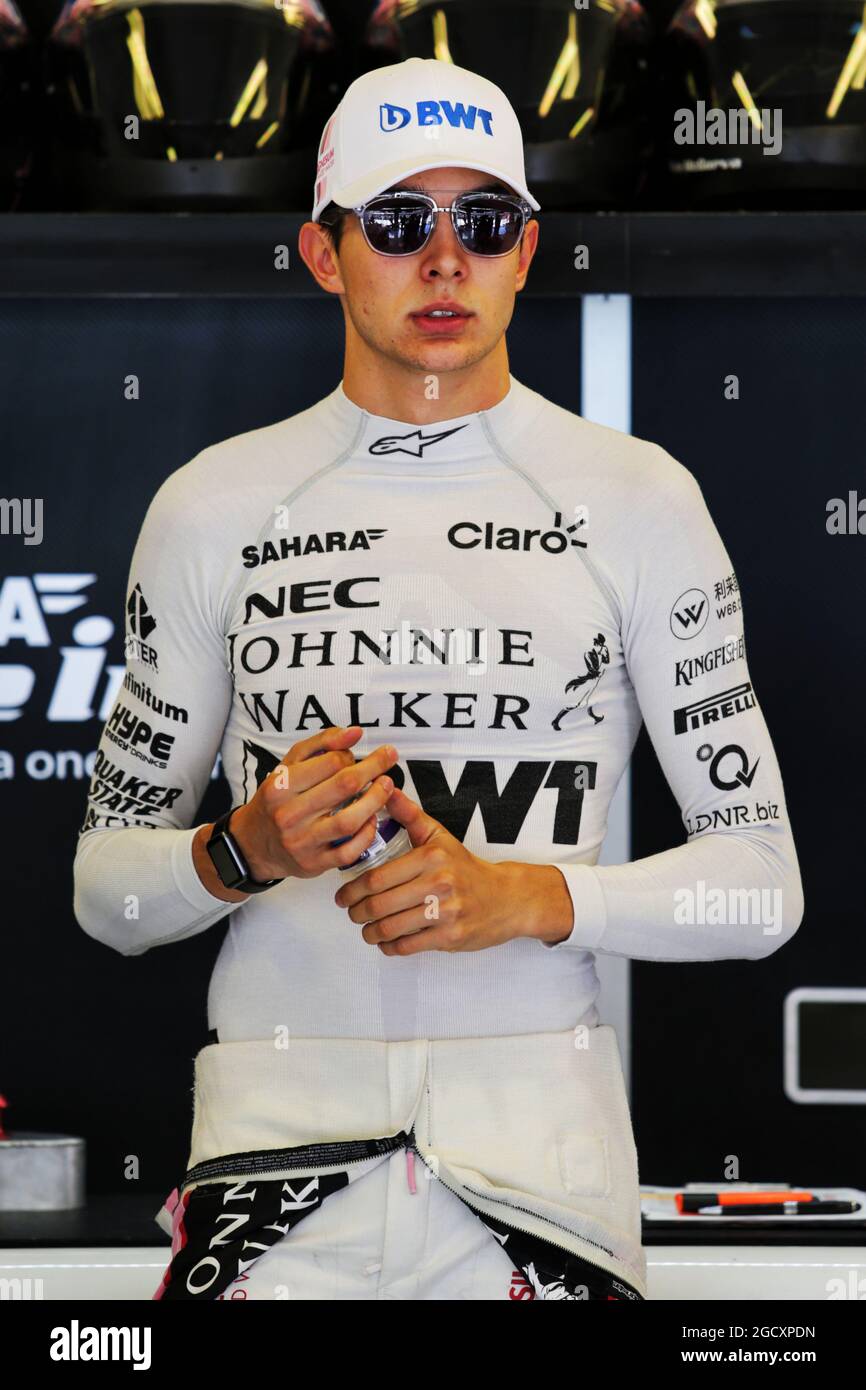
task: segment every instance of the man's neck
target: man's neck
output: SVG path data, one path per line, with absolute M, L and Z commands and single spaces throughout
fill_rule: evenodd
M 440 372 L 425 367 L 409 368 L 377 358 L 369 365 L 345 358 L 342 383 L 343 392 L 354 404 L 374 415 L 418 425 L 425 425 L 492 408 L 504 398 L 511 386 L 507 353 L 495 353 L 460 371 Z

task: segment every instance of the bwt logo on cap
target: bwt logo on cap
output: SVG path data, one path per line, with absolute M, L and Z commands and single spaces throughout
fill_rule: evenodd
M 476 129 L 476 122 L 480 122 L 486 135 L 492 135 L 492 112 L 475 106 L 467 107 L 461 102 L 427 100 L 417 102 L 415 108 L 415 119 L 419 126 L 443 124 L 443 118 L 453 127 L 462 126 L 470 130 Z M 412 110 L 390 103 L 381 103 L 379 109 L 380 129 L 387 133 L 405 128 L 412 120 Z

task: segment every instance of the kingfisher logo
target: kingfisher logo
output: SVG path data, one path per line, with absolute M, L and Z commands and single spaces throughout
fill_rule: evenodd
M 416 102 L 414 110 L 390 103 L 381 103 L 379 107 L 379 125 L 383 132 L 390 133 L 407 127 L 414 120 L 418 126 L 440 125 L 446 123 L 453 128 L 461 127 L 473 131 L 480 125 L 485 135 L 492 136 L 493 112 L 473 105 L 467 107 L 461 102 L 425 100 Z

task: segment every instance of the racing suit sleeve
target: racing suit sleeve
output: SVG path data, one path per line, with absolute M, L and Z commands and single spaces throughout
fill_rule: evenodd
M 219 520 L 209 505 L 203 472 L 188 464 L 166 478 L 152 500 L 143 521 L 130 566 L 125 605 L 125 674 L 99 740 L 73 866 L 75 919 L 87 934 L 127 956 L 201 932 L 243 904 L 216 898 L 201 882 L 192 860 L 193 821 L 214 766 L 230 708 L 233 689 L 218 615 L 219 596 L 210 577 L 220 572 L 209 560 L 220 533 Z
M 777 758 L 750 677 L 746 658 L 741 595 L 731 562 L 694 475 L 655 444 L 651 511 L 641 510 L 641 535 L 634 535 L 622 568 L 622 639 L 625 664 L 652 744 L 681 812 L 687 835 L 686 844 L 621 865 L 559 865 L 572 898 L 574 922 L 570 935 L 558 943 L 542 943 L 549 949 L 586 949 L 643 960 L 686 961 L 768 957 L 794 935 L 803 917 L 803 890 Z M 715 652 L 700 674 L 689 658 Z

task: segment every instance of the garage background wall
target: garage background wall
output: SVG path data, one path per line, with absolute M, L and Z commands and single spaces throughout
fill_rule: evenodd
M 827 534 L 827 502 L 866 488 L 856 415 L 866 357 L 866 323 L 861 299 L 810 299 L 642 299 L 633 301 L 633 433 L 663 445 L 696 475 L 739 578 L 750 674 L 778 753 L 804 883 L 806 916 L 793 942 L 766 960 L 667 965 L 632 962 L 633 1102 L 642 1178 L 666 1184 L 723 1177 L 726 1155 L 738 1155 L 743 1179 L 860 1185 L 866 1175 L 866 1109 L 861 1105 L 798 1105 L 783 1094 L 782 1001 L 798 986 L 866 987 L 863 893 L 863 824 L 860 769 L 866 764 L 864 598 L 866 536 Z M 642 729 L 633 763 L 633 857 L 656 853 L 683 838 L 680 814 Z M 724 379 L 733 372 L 739 380 L 739 400 L 725 400 Z
M 183 1171 L 188 1150 L 193 1056 L 205 1040 L 207 983 L 226 927 L 127 960 L 85 936 L 72 916 L 72 861 L 88 782 L 83 763 L 99 741 L 108 681 L 122 672 L 123 600 L 133 545 L 149 501 L 164 478 L 209 443 L 301 411 L 333 387 L 341 372 L 342 318 L 337 304 L 323 298 L 83 298 L 4 300 L 0 314 L 0 371 L 5 388 L 3 494 L 43 498 L 45 535 L 40 547 L 3 535 L 0 604 L 0 785 L 4 809 L 2 998 L 0 1088 L 10 1102 L 9 1127 L 83 1134 L 88 1142 L 88 1188 L 93 1193 L 125 1190 L 127 1158 L 138 1156 L 141 1189 L 167 1192 Z M 726 1155 L 738 1154 L 744 1178 L 864 1183 L 849 1155 L 864 1152 L 864 1111 L 856 1106 L 798 1107 L 782 1089 L 782 1000 L 797 985 L 865 985 L 858 770 L 864 763 L 863 537 L 826 534 L 826 501 L 862 484 L 859 435 L 865 324 L 858 299 L 633 299 L 631 433 L 659 442 L 696 474 L 736 569 L 744 599 L 746 640 L 753 680 L 779 754 L 805 883 L 807 918 L 793 943 L 765 962 L 632 966 L 631 1093 L 643 1182 L 723 1177 Z M 571 410 L 581 409 L 581 300 L 571 296 L 521 299 L 509 334 L 512 371 L 519 379 Z M 632 771 L 633 858 L 683 841 L 679 813 L 644 732 Z M 227 805 L 227 786 L 217 774 L 194 823 L 212 819 Z M 724 377 L 739 375 L 740 400 L 724 400 Z M 124 401 L 124 377 L 139 377 L 140 401 Z

